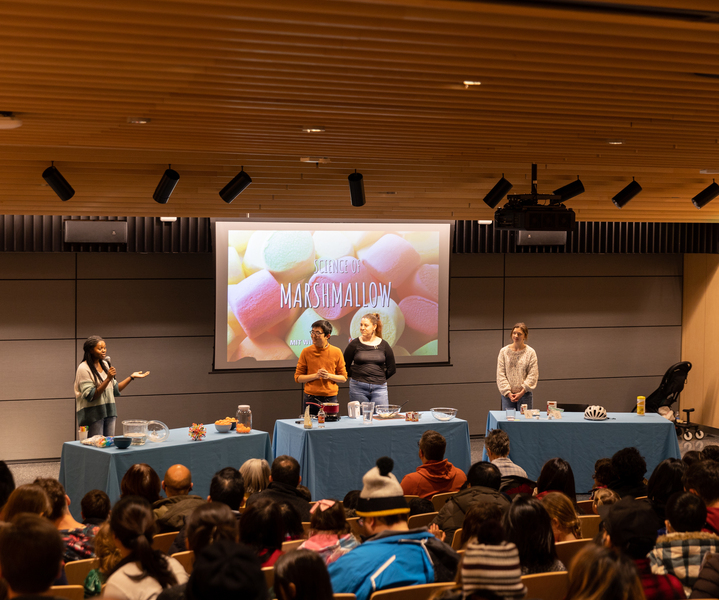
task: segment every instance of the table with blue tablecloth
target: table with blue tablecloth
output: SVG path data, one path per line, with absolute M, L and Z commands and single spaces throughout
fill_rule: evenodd
M 273 446 L 274 456 L 289 455 L 297 459 L 301 468 L 302 483 L 310 489 L 313 499 L 332 498 L 341 500 L 348 491 L 362 488 L 362 476 L 383 456 L 390 456 L 394 461 L 393 473 L 400 482 L 407 473 L 414 472 L 421 463 L 418 454 L 418 443 L 425 430 L 434 430 L 442 434 L 447 440 L 446 459 L 465 472 L 469 469 L 471 462 L 469 430 L 467 421 L 456 418 L 444 422 L 436 420 L 429 412 L 422 412 L 420 422 L 408 422 L 403 419 L 375 420 L 370 424 L 363 424 L 362 420 L 342 417 L 340 421 L 326 423 L 324 428 L 319 428 L 314 421 L 312 429 L 306 430 L 302 423 L 292 419 L 276 421 L 273 436 Z
M 148 442 L 144 445 L 121 449 L 113 447 L 101 448 L 85 445 L 80 442 L 67 442 L 63 444 L 59 479 L 72 501 L 71 512 L 76 519 L 80 519 L 80 502 L 85 493 L 93 489 L 105 490 L 113 504 L 120 496 L 120 486 L 122 478 L 129 467 L 137 463 L 148 463 L 162 479 L 167 468 L 175 464 L 182 464 L 190 469 L 194 486 L 191 493 L 206 497 L 209 493 L 210 482 L 216 472 L 227 466 L 238 468 L 249 458 L 263 458 L 272 463 L 272 452 L 268 432 L 253 430 L 247 434 L 238 434 L 233 431 L 224 434 L 218 433 L 212 424 L 207 428 L 207 435 L 202 441 L 192 441 L 188 435 L 188 428 L 171 429 L 168 440 L 160 443 Z
M 518 413 L 515 421 L 507 421 L 505 411 L 490 411 L 487 421 L 486 434 L 493 429 L 501 429 L 508 434 L 510 441 L 510 459 L 526 470 L 529 478 L 536 481 L 545 462 L 551 458 L 560 457 L 570 463 L 574 474 L 577 493 L 587 493 L 593 486 L 594 463 L 601 458 L 609 458 L 620 449 L 631 446 L 636 447 L 647 462 L 647 478 L 661 461 L 667 458 L 681 458 L 679 446 L 673 423 L 658 414 L 648 414 L 641 416 L 634 413 L 608 413 L 608 419 L 603 421 L 592 421 L 585 419 L 583 413 L 564 413 L 561 419 L 549 420 L 546 413 L 541 413 L 540 420 L 528 419 Z M 488 460 L 485 451 L 483 460 Z

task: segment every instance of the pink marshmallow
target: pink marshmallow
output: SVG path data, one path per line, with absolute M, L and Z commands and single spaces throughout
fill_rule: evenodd
M 407 327 L 423 335 L 428 336 L 432 339 L 437 337 L 438 333 L 438 304 L 420 296 L 408 296 L 399 303 L 399 307 L 405 318 L 406 326 Z
M 246 338 L 240 344 L 237 351 L 237 359 L 239 359 L 251 357 L 259 361 L 286 360 L 296 358 L 291 348 L 287 345 L 285 341 L 269 333 L 265 333 L 253 339 Z
M 411 275 L 398 291 L 401 298 L 414 295 L 426 298 L 436 302 L 438 301 L 439 270 L 439 266 L 435 264 L 423 264 Z
M 248 277 L 239 283 L 228 287 L 228 301 L 235 316 L 248 337 L 254 338 L 260 335 L 289 316 L 291 309 L 287 305 L 280 307 L 281 289 L 280 285 L 267 270 L 261 270 Z
M 420 255 L 410 242 L 394 234 L 386 234 L 374 244 L 365 250 L 362 256 L 363 261 L 372 275 L 384 283 L 392 283 L 393 288 L 402 284 L 420 264 L 421 260 Z

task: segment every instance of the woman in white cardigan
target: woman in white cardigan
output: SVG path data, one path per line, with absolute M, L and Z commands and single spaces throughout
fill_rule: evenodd
M 513 343 L 504 347 L 499 352 L 497 368 L 497 385 L 502 398 L 502 409 L 517 409 L 522 404 L 527 404 L 528 408 L 532 409 L 533 391 L 536 387 L 538 379 L 538 364 L 535 350 L 525 343 L 528 336 L 528 330 L 525 324 L 520 322 L 514 325 L 511 335 Z

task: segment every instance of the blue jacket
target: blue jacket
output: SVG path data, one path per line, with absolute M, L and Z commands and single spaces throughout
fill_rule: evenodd
M 434 536 L 426 530 L 395 531 L 387 531 L 372 538 L 339 559 L 328 567 L 334 593 L 355 593 L 358 600 L 368 600 L 372 593 L 379 590 L 403 586 L 431 583 L 435 581 L 434 567 L 427 544 Z

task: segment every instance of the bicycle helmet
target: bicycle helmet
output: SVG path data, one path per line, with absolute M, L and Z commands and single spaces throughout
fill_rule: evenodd
M 584 413 L 584 418 L 590 420 L 594 420 L 598 421 L 607 419 L 607 413 L 604 407 L 596 405 L 592 405 L 587 408 Z

